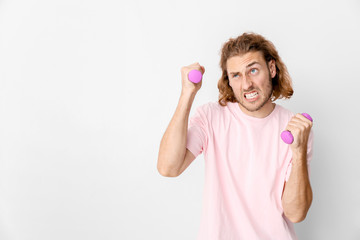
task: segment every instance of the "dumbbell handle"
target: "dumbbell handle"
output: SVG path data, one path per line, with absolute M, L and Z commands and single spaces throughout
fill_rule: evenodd
M 281 137 L 284 142 L 288 144 L 292 144 L 294 139 L 293 136 L 290 131 L 286 130 L 281 133 Z M 302 113 L 303 117 L 304 116 L 311 121 L 313 121 L 313 120 L 310 115 L 306 113 Z
M 188 73 L 188 77 L 189 81 L 193 82 L 194 83 L 199 83 L 202 79 L 202 73 L 198 70 L 194 69 L 192 70 Z

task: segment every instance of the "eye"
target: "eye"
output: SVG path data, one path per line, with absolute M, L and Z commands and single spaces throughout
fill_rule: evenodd
M 254 68 L 250 70 L 251 74 L 254 74 L 258 72 L 258 69 Z
M 238 74 L 234 74 L 233 77 L 234 78 L 238 77 L 239 75 Z

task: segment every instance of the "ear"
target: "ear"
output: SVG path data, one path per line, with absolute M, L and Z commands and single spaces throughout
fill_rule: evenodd
M 273 59 L 269 61 L 269 64 L 268 62 L 270 72 L 271 78 L 274 78 L 276 75 L 276 64 L 274 59 Z

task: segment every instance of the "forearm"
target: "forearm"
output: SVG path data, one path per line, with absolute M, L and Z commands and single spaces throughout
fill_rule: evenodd
M 309 210 L 312 200 L 312 191 L 309 178 L 306 155 L 306 151 L 299 153 L 294 153 L 292 161 L 292 168 L 290 176 L 286 183 L 282 198 L 282 202 L 284 213 L 287 218 L 293 222 L 299 222 L 305 219 L 308 210 Z
M 187 132 L 189 115 L 192 104 L 195 97 L 195 93 L 182 93 L 180 97 L 178 105 L 174 114 L 170 122 L 168 127 L 165 132 L 161 141 L 160 146 L 158 160 L 158 168 L 159 172 L 163 175 L 175 175 L 181 167 L 185 157 L 186 149 Z

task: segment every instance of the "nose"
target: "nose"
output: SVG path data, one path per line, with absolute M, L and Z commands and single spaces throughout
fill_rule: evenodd
M 253 85 L 253 84 L 250 78 L 246 75 L 244 75 L 243 79 L 242 86 L 244 90 L 244 91 L 249 90 L 251 90 Z

